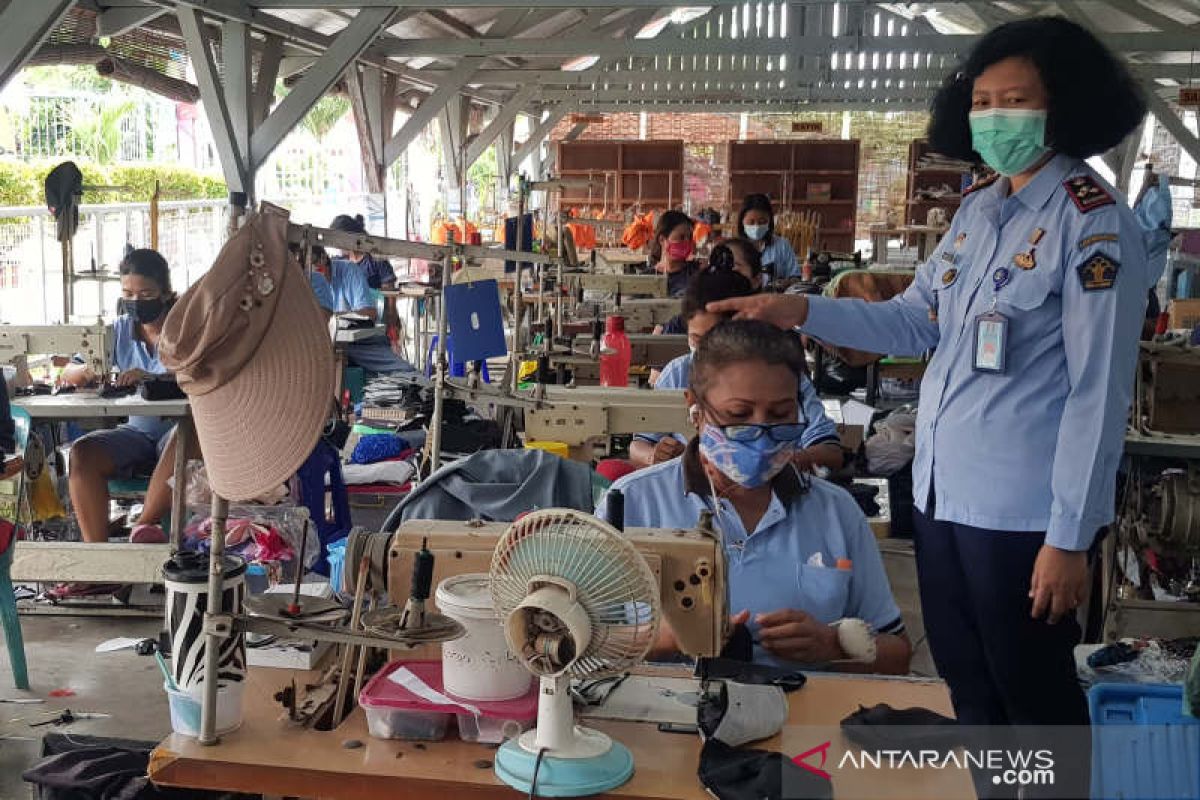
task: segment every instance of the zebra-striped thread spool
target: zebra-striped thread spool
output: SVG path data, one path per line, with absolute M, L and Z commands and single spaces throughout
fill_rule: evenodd
M 185 692 L 203 684 L 206 642 L 203 632 L 203 619 L 207 604 L 208 554 L 181 551 L 163 566 L 166 591 L 166 624 L 172 647 L 172 674 L 179 688 Z M 223 641 L 219 662 L 219 682 L 241 682 L 245 679 L 246 665 L 244 634 L 237 632 Z M 223 606 L 229 613 L 240 614 L 245 593 L 244 575 L 247 565 L 240 559 L 226 555 L 224 559 Z

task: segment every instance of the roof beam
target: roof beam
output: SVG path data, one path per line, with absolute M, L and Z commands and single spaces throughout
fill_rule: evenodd
M 801 103 L 824 100 L 833 100 L 854 97 L 883 100 L 891 99 L 920 100 L 929 98 L 938 90 L 937 84 L 923 87 L 889 88 L 847 88 L 835 86 L 790 88 L 779 90 L 755 89 L 748 87 L 729 86 L 725 88 L 686 92 L 680 99 L 696 102 L 744 99 L 749 104 L 769 100 L 782 100 Z M 646 92 L 638 89 L 615 89 L 598 91 L 576 90 L 542 90 L 541 98 L 548 101 L 567 101 L 583 103 L 599 103 L 613 101 L 646 99 Z
M 1155 118 L 1169 131 L 1179 144 L 1195 161 L 1200 162 L 1200 138 L 1187 127 L 1180 115 L 1175 112 L 1168 103 L 1159 96 L 1152 85 L 1147 87 L 1146 93 L 1148 105 Z
M 96 16 L 96 37 L 115 37 L 142 26 L 166 13 L 168 9 L 152 6 L 127 6 L 106 8 Z
M 497 115 L 475 138 L 467 147 L 464 162 L 464 169 L 469 169 L 503 130 L 511 128 L 518 114 L 522 112 L 537 95 L 539 90 L 535 85 L 527 85 L 518 90 L 500 109 Z
M 1160 13 L 1133 0 L 1104 0 L 1112 8 L 1160 31 L 1176 33 L 1190 31 L 1197 33 L 1196 29 Z
M 758 114 L 793 114 L 806 112 L 849 111 L 868 111 L 882 113 L 923 112 L 928 110 L 928 103 L 923 101 L 893 101 L 885 103 L 859 100 L 825 101 L 809 103 L 787 102 L 756 103 L 751 100 L 736 102 L 716 102 L 704 103 L 657 101 L 632 101 L 628 103 L 609 102 L 593 104 L 583 103 L 577 109 L 584 112 L 605 113 L 637 113 L 643 111 L 652 112 L 709 113 L 733 113 L 750 112 Z
M 339 0 L 267 0 L 247 0 L 247 5 L 254 8 L 316 8 L 327 9 L 335 7 L 359 8 L 376 7 L 434 9 L 490 8 L 571 9 L 601 8 L 612 9 L 637 8 L 664 8 L 664 0 L 519 0 L 515 2 L 511 0 Z M 742 6 L 746 0 L 706 0 L 706 5 L 726 7 Z M 832 3 L 836 0 L 808 0 L 818 2 Z
M 402 154 L 411 142 L 461 90 L 468 82 L 481 63 L 482 58 L 463 58 L 457 66 L 446 75 L 444 80 L 431 95 L 424 100 L 410 115 L 401 130 L 394 135 L 387 144 L 384 151 L 385 162 L 389 167 Z
M 274 92 L 283 58 L 283 40 L 279 36 L 267 34 L 260 52 L 259 67 L 252 93 L 252 111 L 254 119 L 254 127 L 260 126 L 269 114 L 274 97 Z
M 803 36 L 786 39 L 713 39 L 658 37 L 647 39 L 627 39 L 583 37 L 528 39 L 395 39 L 379 46 L 378 52 L 397 57 L 494 56 L 534 52 L 544 57 L 703 55 L 786 55 L 790 58 L 806 55 L 826 55 L 834 51 L 861 52 L 901 51 L 943 55 L 967 52 L 980 37 L 974 35 L 947 34 L 907 36 Z M 1197 45 L 1193 34 L 1139 33 L 1108 34 L 1101 38 L 1116 51 L 1189 52 Z
M 511 158 L 510 164 L 514 170 L 537 148 L 555 126 L 571 109 L 568 103 L 560 103 L 550 108 L 548 116 L 534 128 L 524 142 L 516 146 Z
M 251 159 L 254 164 L 261 164 L 325 93 L 333 86 L 346 70 L 396 14 L 394 10 L 386 8 L 368 8 L 359 12 L 349 24 L 343 29 L 311 68 L 253 134 L 251 144 Z
M 196 9 L 182 6 L 176 12 L 192 66 L 197 78 L 205 111 L 214 140 L 227 186 L 231 192 L 253 193 L 253 176 L 250 169 L 248 154 L 238 149 L 238 140 L 228 106 L 227 98 L 221 83 L 205 25 Z
M 39 2 L 30 2 L 19 0 L 10 0 L 0 13 L 0 88 L 4 87 L 18 73 L 29 58 L 35 53 L 71 7 L 73 0 L 43 0 Z

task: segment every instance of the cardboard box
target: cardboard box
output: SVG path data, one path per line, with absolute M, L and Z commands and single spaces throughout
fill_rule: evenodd
M 1192 329 L 1200 325 L 1200 298 L 1193 299 L 1174 299 L 1169 302 L 1168 307 L 1169 321 L 1168 325 L 1170 329 Z
M 807 199 L 813 201 L 828 201 L 832 199 L 832 184 L 828 182 L 812 182 L 807 185 Z

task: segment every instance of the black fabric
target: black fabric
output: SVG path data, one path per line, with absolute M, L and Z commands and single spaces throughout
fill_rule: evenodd
M 521 221 L 520 242 L 517 241 L 518 217 L 509 217 L 504 220 L 504 248 L 509 251 L 532 252 L 534 220 L 533 214 L 527 212 Z M 506 260 L 504 266 L 505 273 L 517 270 L 516 262 Z M 523 269 L 532 267 L 532 262 L 522 262 L 520 266 Z
M 687 333 L 686 323 L 682 315 L 676 315 L 665 322 L 663 326 L 661 333 L 665 335 L 683 335 Z
M 729 659 L 741 662 L 753 662 L 753 637 L 746 625 L 737 625 L 733 629 L 720 654 L 721 659 Z
M 703 786 L 719 800 L 781 800 L 786 797 L 790 800 L 825 800 L 833 796 L 831 782 L 797 766 L 780 753 L 750 748 L 733 748 L 715 740 L 707 740 L 701 751 L 698 775 Z
M 802 672 L 768 665 L 723 658 L 699 658 L 696 663 L 695 676 L 703 680 L 731 680 L 745 684 L 760 685 L 775 685 L 789 693 L 799 689 L 806 683 L 806 677 Z
M 59 242 L 70 240 L 77 230 L 79 222 L 79 209 L 82 193 L 82 173 L 73 162 L 67 161 L 57 166 L 48 173 L 44 184 L 46 205 L 57 221 L 56 237 Z
M 947 751 L 963 743 L 956 720 L 924 708 L 914 708 L 896 709 L 887 704 L 878 704 L 869 708 L 862 706 L 841 721 L 842 729 L 850 739 L 867 750 L 902 749 Z M 900 731 L 894 726 L 901 726 Z
M 146 774 L 154 742 L 49 733 L 43 739 L 42 760 L 22 774 L 23 780 L 38 786 L 38 800 L 211 800 L 217 798 L 245 798 L 249 796 L 191 790 L 160 789 L 151 784 Z
M 12 418 L 6 383 L 2 371 L 0 371 L 0 455 L 15 453 L 15 424 Z

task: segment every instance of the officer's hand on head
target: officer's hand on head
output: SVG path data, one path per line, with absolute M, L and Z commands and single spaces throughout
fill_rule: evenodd
M 786 330 L 802 325 L 807 319 L 809 305 L 807 296 L 799 294 L 795 295 L 777 294 L 757 294 L 744 297 L 732 298 L 707 304 L 706 311 L 710 313 L 734 313 L 736 319 L 755 319 L 764 321 Z
M 840 646 L 835 629 L 818 621 L 810 615 L 798 609 L 786 609 L 755 616 L 755 622 L 759 625 L 758 638 L 759 644 L 774 655 L 789 660 L 810 663 L 822 663 L 840 660 L 846 657 Z
M 1086 551 L 1067 551 L 1048 545 L 1043 545 L 1035 562 L 1029 595 L 1033 602 L 1031 616 L 1038 619 L 1047 614 L 1047 623 L 1054 624 L 1082 604 L 1086 593 L 1089 572 Z

